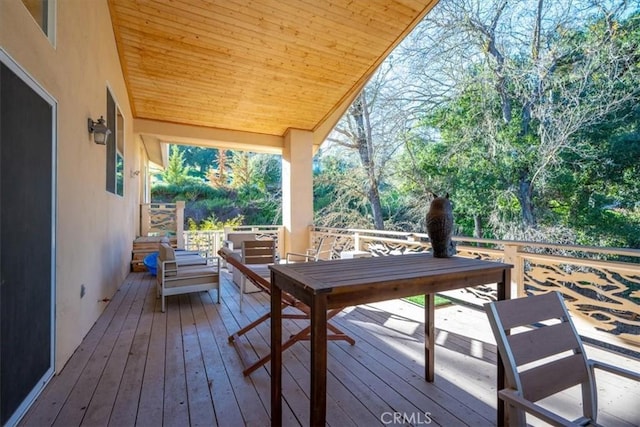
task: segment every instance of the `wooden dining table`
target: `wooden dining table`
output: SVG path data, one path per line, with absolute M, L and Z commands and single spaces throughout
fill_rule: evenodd
M 434 354 L 435 330 L 434 321 L 435 293 L 478 285 L 498 283 L 498 300 L 510 299 L 511 265 L 503 263 L 462 257 L 436 258 L 427 253 L 414 254 L 290 264 L 271 265 L 271 417 L 273 426 L 282 425 L 282 329 L 281 296 L 283 291 L 291 294 L 310 307 L 311 355 L 310 426 L 324 426 L 326 422 L 327 342 L 327 311 L 332 309 L 425 294 L 425 380 L 434 382 Z M 504 372 L 502 364 L 498 359 L 497 391 L 504 387 Z M 498 420 L 505 420 L 504 405 L 498 400 Z

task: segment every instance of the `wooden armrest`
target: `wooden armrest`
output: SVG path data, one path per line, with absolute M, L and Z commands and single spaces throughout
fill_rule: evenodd
M 286 253 L 286 261 L 289 262 L 291 256 L 305 259 L 305 261 L 313 260 L 315 256 L 311 255 L 298 253 Z
M 607 363 L 591 359 L 587 361 L 592 369 L 596 368 L 633 380 L 640 382 L 640 373 L 634 372 L 621 367 L 612 365 Z
M 184 268 L 195 267 L 204 265 L 209 266 L 213 266 L 219 264 L 219 257 L 201 257 L 203 262 L 204 260 L 206 264 L 190 265 L 182 265 L 178 264 L 178 269 Z
M 231 256 L 234 252 L 231 248 L 227 247 L 223 247 L 218 250 L 218 255 L 222 258 L 226 260 L 227 257 Z
M 161 261 L 161 267 L 159 271 L 162 275 L 162 277 L 166 277 L 166 273 L 177 273 L 181 270 L 185 270 L 187 271 L 191 268 L 199 268 L 204 266 L 208 267 L 213 266 L 217 267 L 219 271 L 220 266 L 219 257 L 204 257 L 202 258 L 207 264 L 187 265 L 178 265 L 176 260 L 167 260 Z M 167 269 L 165 265 L 169 263 L 176 264 L 176 268 Z
M 167 273 L 177 273 L 177 262 L 174 260 L 166 260 L 160 261 L 162 260 L 158 259 L 159 262 L 158 277 L 163 276 L 161 277 L 166 277 Z M 176 265 L 176 267 L 175 268 L 167 269 L 166 265 L 171 263 Z
M 579 426 L 579 424 L 568 420 L 530 401 L 525 399 L 512 389 L 503 389 L 498 392 L 499 397 L 507 403 L 519 408 L 552 425 L 560 427 L 567 426 Z

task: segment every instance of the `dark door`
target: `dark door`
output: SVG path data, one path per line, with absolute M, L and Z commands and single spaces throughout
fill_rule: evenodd
M 4 425 L 15 416 L 35 390 L 39 389 L 52 371 L 52 306 L 53 290 L 52 286 L 53 180 L 53 106 L 14 71 L 0 61 L 0 424 Z

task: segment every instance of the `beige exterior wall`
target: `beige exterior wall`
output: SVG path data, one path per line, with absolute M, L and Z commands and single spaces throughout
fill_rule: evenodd
M 42 31 L 21 0 L 0 0 L 0 47 L 57 101 L 57 163 L 56 280 L 56 372 L 62 368 L 106 306 L 105 299 L 110 299 L 125 279 L 130 267 L 132 241 L 140 231 L 139 206 L 149 189 L 143 184 L 148 172 L 150 157 L 139 134 L 134 134 L 134 121 L 119 60 L 106 0 L 57 0 L 56 11 L 55 39 L 53 45 Z M 215 142 L 227 141 L 234 146 L 246 144 L 243 138 L 250 138 L 256 151 L 283 152 L 283 222 L 286 228 L 285 247 L 287 251 L 304 251 L 309 245 L 308 225 L 313 222 L 312 163 L 314 136 L 311 132 L 292 129 L 283 138 L 230 134 L 216 134 Z M 106 92 L 108 86 L 124 118 L 125 133 L 125 197 L 119 197 L 106 191 L 106 147 L 94 144 L 87 130 L 87 117 L 95 119 L 106 114 Z M 80 297 L 82 285 L 87 289 L 84 297 Z M 184 134 L 172 129 L 171 134 Z
M 139 137 L 134 139 L 132 114 L 120 65 L 106 0 L 57 0 L 55 47 L 48 40 L 20 0 L 0 0 L 0 47 L 57 100 L 57 174 L 56 303 L 56 372 L 62 368 L 106 306 L 104 299 L 110 299 L 124 280 L 130 268 L 131 246 L 137 230 L 141 174 L 131 176 L 131 171 L 139 170 L 146 161 Z M 106 87 L 111 90 L 124 117 L 125 127 L 125 197 L 119 197 L 106 191 L 106 148 L 93 143 L 87 131 L 87 119 L 106 115 Z M 86 286 L 86 294 L 81 298 L 81 285 Z

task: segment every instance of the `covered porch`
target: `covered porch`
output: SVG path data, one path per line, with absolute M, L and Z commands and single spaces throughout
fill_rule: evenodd
M 16 351 L 10 360 L 7 350 L 18 347 L 3 340 L 2 365 L 8 372 L 27 365 L 24 354 L 36 354 L 48 345 L 51 354 L 35 378 L 19 391 L 14 383 L 2 383 L 19 400 L 2 412 L 2 424 L 43 425 L 269 425 L 269 366 L 245 379 L 236 352 L 227 342 L 227 335 L 268 309 L 264 295 L 252 295 L 239 313 L 237 289 L 226 279 L 222 286 L 222 304 L 216 305 L 208 292 L 170 298 L 167 313 L 160 313 L 151 275 L 130 272 L 131 246 L 140 226 L 140 205 L 148 202 L 148 164 L 162 162 L 166 143 L 233 148 L 283 154 L 283 247 L 292 251 L 304 250 L 310 243 L 308 228 L 313 218 L 312 155 L 382 61 L 437 2 L 433 0 L 394 0 L 375 2 L 301 2 L 302 8 L 279 1 L 206 3 L 196 0 L 140 2 L 122 0 L 94 1 L 89 8 L 79 2 L 0 0 L 0 59 L 3 76 L 14 75 L 28 83 L 31 92 L 51 98 L 45 119 L 53 125 L 43 138 L 51 154 L 52 174 L 39 182 L 53 182 L 50 200 L 56 209 L 42 213 L 52 237 L 47 247 L 51 273 L 39 276 L 47 293 L 34 289 L 32 280 L 13 283 L 20 292 L 30 288 L 43 299 L 40 307 L 3 297 L 6 307 L 21 307 L 25 321 L 14 325 L 15 331 L 38 330 L 47 340 L 34 340 L 32 353 Z M 330 425 L 376 424 L 401 424 L 488 425 L 495 423 L 495 351 L 483 313 L 460 306 L 449 306 L 437 312 L 438 341 L 435 384 L 423 381 L 423 310 L 406 302 L 396 301 L 347 309 L 336 321 L 358 340 L 355 346 L 333 342 L 329 348 L 328 412 Z M 308 346 L 303 342 L 284 352 L 285 424 L 304 424 L 308 418 Z M 639 391 L 621 383 L 611 384 L 604 376 L 601 422 L 606 425 L 638 425 Z M 114 133 L 106 150 L 87 131 L 87 118 L 108 117 Z M 268 325 L 251 334 L 249 344 L 263 352 L 268 349 Z M 38 22 L 26 3 L 47 5 L 49 12 Z M 638 360 L 620 358 L 610 362 L 639 371 Z M 49 323 L 31 322 L 38 311 L 51 318 Z M 33 127 L 29 120 L 5 120 L 24 127 Z M 122 191 L 113 191 L 119 176 Z M 18 254 L 28 261 L 28 250 Z M 29 193 L 22 185 L 16 193 Z
M 223 270 L 222 303 L 216 305 L 214 291 L 169 297 L 166 313 L 161 313 L 155 294 L 155 278 L 148 273 L 130 273 L 102 314 L 64 368 L 48 385 L 21 422 L 22 426 L 66 425 L 270 425 L 270 370 L 268 365 L 243 378 L 241 362 L 235 349 L 227 341 L 227 335 L 268 311 L 269 300 L 264 294 L 250 294 L 245 300 L 242 313 L 238 308 L 239 294 L 228 273 Z M 436 379 L 434 383 L 424 382 L 424 313 L 422 308 L 403 300 L 347 308 L 336 319 L 336 324 L 356 339 L 354 347 L 343 341 L 329 344 L 328 408 L 327 415 L 329 425 L 495 425 L 496 391 L 496 348 L 484 312 L 462 305 L 448 305 L 436 310 Z M 309 415 L 309 347 L 307 343 L 298 343 L 283 353 L 284 425 L 306 425 Z M 631 426 L 640 424 L 637 403 L 640 399 L 640 385 L 603 374 L 597 378 L 601 395 L 599 421 L 607 426 Z M 587 354 L 639 372 L 640 361 L 587 345 Z M 269 349 L 269 323 L 250 333 L 245 345 L 263 354 Z M 553 401 L 552 408 L 562 413 L 580 398 L 577 388 Z M 284 324 L 285 331 L 297 331 L 300 327 L 291 320 Z

